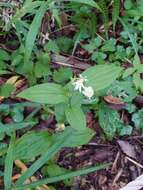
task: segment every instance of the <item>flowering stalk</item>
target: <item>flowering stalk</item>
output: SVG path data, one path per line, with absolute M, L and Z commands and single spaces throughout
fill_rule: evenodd
M 94 91 L 92 87 L 90 86 L 85 86 L 85 84 L 84 84 L 87 80 L 87 78 L 82 76 L 83 75 L 79 75 L 79 78 L 73 80 L 72 85 L 74 86 L 74 90 L 77 90 L 81 93 L 86 97 L 90 99 L 93 97 L 94 93 Z

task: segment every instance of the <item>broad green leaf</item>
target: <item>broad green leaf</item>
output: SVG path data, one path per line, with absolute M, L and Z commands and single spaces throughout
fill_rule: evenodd
M 27 133 L 24 135 L 19 139 L 15 142 L 15 148 L 14 153 L 15 151 L 14 158 L 14 159 L 25 160 L 30 160 L 34 158 L 39 155 L 43 154 L 46 150 L 47 151 L 51 144 L 52 143 L 51 136 L 48 132 L 44 131 L 40 132 L 36 132 L 32 131 L 34 132 Z
M 91 167 L 89 168 L 85 168 L 80 170 L 67 173 L 62 175 L 49 178 L 44 179 L 42 180 L 38 180 L 40 181 L 36 182 L 26 185 L 20 185 L 14 188 L 11 189 L 13 190 L 24 190 L 28 188 L 33 188 L 37 186 L 43 185 L 44 184 L 48 184 L 58 182 L 66 179 L 71 178 L 82 175 L 85 175 L 89 173 L 97 171 L 103 169 L 107 168 L 112 164 L 108 163 L 107 164 L 103 164 L 96 166 Z
M 76 130 L 70 127 L 67 127 L 63 133 L 59 134 L 60 133 L 53 135 L 53 141 L 56 142 L 61 140 L 65 134 L 66 133 L 69 131 L 71 131 L 70 134 L 69 138 L 68 136 L 68 141 L 65 142 L 64 147 L 75 147 L 83 145 L 88 143 L 92 138 L 95 134 L 95 132 L 89 128 L 87 127 L 83 130 Z
M 121 67 L 120 67 L 112 64 L 110 65 L 98 65 L 91 67 L 84 72 L 83 71 L 82 75 L 87 78 L 86 86 L 87 84 L 87 86 L 91 86 L 95 91 L 98 91 L 103 89 L 107 87 L 113 83 L 120 74 L 122 70 Z
M 43 84 L 37 85 L 29 88 L 23 91 L 16 96 L 19 97 L 20 97 L 34 102 L 48 104 L 54 104 L 54 105 L 62 102 L 66 102 L 68 100 L 68 96 L 67 93 L 63 87 L 57 84 L 51 83 L 45 83 Z
M 62 147 L 64 147 L 65 144 L 68 140 L 71 133 L 71 130 L 69 130 L 65 132 L 61 139 L 52 145 L 47 151 L 43 152 L 44 153 L 37 161 L 33 163 L 27 171 L 23 173 L 21 177 L 17 180 L 16 185 L 17 186 L 21 186 L 24 182 L 24 181 L 30 177 L 40 168 L 49 160 L 51 159 L 53 155 L 57 153 Z
M 0 96 L 4 96 L 6 98 L 10 96 L 12 92 L 15 88 L 12 84 L 6 83 L 2 85 L 1 84 L 0 91 Z
M 72 128 L 73 127 L 74 129 L 81 130 L 85 130 L 86 126 L 86 120 L 85 115 L 82 110 L 80 106 L 75 106 L 71 107 L 68 107 L 65 112 L 66 116 L 66 117 L 68 121 Z
M 135 97 L 137 96 L 137 92 L 135 88 L 134 89 L 133 81 L 128 79 L 125 80 L 123 81 L 124 80 L 120 81 L 115 81 L 111 86 L 110 84 L 110 88 L 109 86 L 107 90 L 107 95 L 111 95 L 112 93 L 112 96 L 117 97 L 118 97 L 124 102 L 132 102 Z
M 7 153 L 7 155 L 5 160 L 5 164 L 4 179 L 4 184 L 5 190 L 9 190 L 11 187 L 11 181 L 13 166 L 13 161 L 14 149 L 15 139 L 15 135 L 12 135 L 9 147 Z
M 74 147 L 81 146 L 88 143 L 92 138 L 95 134 L 95 132 L 89 128 L 86 127 L 85 129 L 80 131 L 81 130 L 73 130 L 70 136 L 69 141 L 67 141 L 67 144 L 66 142 L 65 147 Z

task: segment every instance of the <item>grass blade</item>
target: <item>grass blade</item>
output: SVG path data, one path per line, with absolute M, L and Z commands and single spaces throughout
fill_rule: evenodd
M 9 190 L 11 187 L 11 181 L 13 166 L 13 158 L 14 148 L 15 140 L 15 136 L 13 133 L 13 137 L 12 135 L 10 143 L 7 154 L 5 161 L 5 165 L 4 178 L 4 184 L 5 190 Z
M 113 3 L 112 17 L 113 27 L 114 32 L 115 30 L 116 24 L 117 22 L 120 10 L 120 0 L 114 0 Z
M 24 65 L 24 69 L 28 70 L 26 69 L 30 66 L 27 65 L 30 63 L 28 63 L 31 55 L 35 40 L 41 24 L 42 19 L 46 10 L 47 10 L 47 6 L 49 1 L 47 2 L 43 2 L 40 7 L 37 11 L 37 12 L 33 20 L 28 33 L 27 36 L 25 46 L 25 50 Z
M 100 7 L 102 15 L 102 17 L 104 24 L 105 32 L 107 40 L 108 39 L 108 35 L 109 23 L 109 16 L 108 11 L 109 13 L 108 8 L 108 6 L 106 1 L 104 0 L 99 0 L 98 3 L 98 4 Z
M 16 131 L 16 130 L 25 128 L 29 126 L 29 125 L 33 125 L 36 123 L 34 122 L 22 122 L 24 123 L 19 123 L 5 124 L 0 124 L 0 133 L 5 133 L 6 132 L 7 133 Z
M 96 166 L 84 169 L 83 169 L 76 171 L 75 171 L 61 175 L 62 176 L 57 176 L 40 180 L 37 182 L 32 183 L 27 185 L 20 186 L 16 188 L 12 189 L 13 190 L 23 190 L 29 188 L 33 188 L 37 186 L 39 186 L 45 184 L 53 183 L 58 182 L 62 180 L 69 179 L 67 178 L 72 178 L 77 176 L 84 175 L 89 173 L 94 172 L 101 169 L 104 169 L 110 166 L 110 163 L 106 164 L 103 164 Z

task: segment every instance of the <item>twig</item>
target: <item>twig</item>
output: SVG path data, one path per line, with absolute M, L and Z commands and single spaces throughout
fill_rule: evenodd
M 122 174 L 123 173 L 123 169 L 121 168 L 116 175 L 113 181 L 112 186 L 114 186 Z
M 118 159 L 119 159 L 120 154 L 119 150 L 118 152 L 112 166 L 111 171 L 114 171 L 116 167 Z
M 139 163 L 129 157 L 126 156 L 125 158 L 137 166 L 143 169 L 143 166 Z

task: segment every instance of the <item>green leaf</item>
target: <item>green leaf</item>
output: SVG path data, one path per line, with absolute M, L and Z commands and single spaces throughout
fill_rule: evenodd
M 13 85 L 8 83 L 3 84 L 0 88 L 0 96 L 4 96 L 5 98 L 9 97 L 14 89 L 15 89 Z
M 71 2 L 75 2 L 85 4 L 96 8 L 100 10 L 100 8 L 97 3 L 93 0 L 70 0 Z
M 68 121 L 71 126 L 72 127 L 77 130 L 85 130 L 86 126 L 86 120 L 85 115 L 82 110 L 80 106 L 71 106 L 73 107 L 68 107 L 65 112 L 66 116 L 66 117 Z
M 106 36 L 108 39 L 108 35 L 109 23 L 109 16 L 108 11 L 109 13 L 108 8 L 108 6 L 106 1 L 104 0 L 99 0 L 98 3 L 98 4 L 100 7 L 101 11 L 104 24 L 105 32 L 106 32 Z
M 141 79 L 140 74 L 140 73 L 135 72 L 133 75 L 133 81 L 137 89 L 138 89 L 142 91 L 143 91 L 143 79 Z
M 106 136 L 109 140 L 112 140 L 116 133 L 121 127 L 122 124 L 121 123 L 119 119 L 119 116 L 117 111 L 110 108 L 106 106 L 104 106 L 102 105 L 99 110 L 99 121 L 100 125 L 104 132 Z
M 134 123 L 136 128 L 137 127 L 139 129 L 143 129 L 143 109 L 138 110 L 140 111 L 134 113 L 132 116 L 132 120 Z
M 69 141 L 66 142 L 65 147 L 74 147 L 81 146 L 88 143 L 92 138 L 95 134 L 95 132 L 89 128 L 86 127 L 84 130 L 72 130 L 72 133 L 70 135 Z
M 51 83 L 46 83 L 38 85 L 29 88 L 23 91 L 16 96 L 19 97 L 27 99 L 34 102 L 48 104 L 52 104 L 54 105 L 59 103 L 66 102 L 68 99 L 67 91 L 61 86 L 57 84 Z
M 47 151 L 51 144 L 52 143 L 51 136 L 48 132 L 44 131 L 40 132 L 33 132 L 35 131 L 27 133 L 24 135 L 19 139 L 15 142 L 15 146 L 14 153 L 15 151 L 14 158 L 14 159 L 25 160 L 31 160 L 37 156 L 41 155 L 42 154 L 46 151 Z
M 98 65 L 91 67 L 84 72 L 83 71 L 82 75 L 87 78 L 88 81 L 86 83 L 87 86 L 91 86 L 95 91 L 98 91 L 103 89 L 107 87 L 113 83 L 120 74 L 122 70 L 122 68 L 118 66 L 111 64 L 109 65 Z
M 64 123 L 65 119 L 66 121 L 65 112 L 66 107 L 67 109 L 67 104 L 63 103 L 59 103 L 61 104 L 58 104 L 54 106 L 55 110 L 55 114 L 56 120 L 58 123 Z
M 59 151 L 62 147 L 64 147 L 65 144 L 68 140 L 71 133 L 71 130 L 69 130 L 65 132 L 61 139 L 52 145 L 47 151 L 43 152 L 44 154 L 35 162 L 30 167 L 27 171 L 23 173 L 21 177 L 17 180 L 16 185 L 17 186 L 21 186 L 24 182 L 24 181 L 30 177 L 40 168 L 49 160 L 51 159 L 53 155 Z
M 87 51 L 91 53 L 100 46 L 102 41 L 101 38 L 97 37 L 95 39 L 90 41 L 89 44 L 82 45 L 83 48 L 87 50 Z
M 112 15 L 113 29 L 115 32 L 115 27 L 117 22 L 120 10 L 120 0 L 113 0 L 113 4 L 112 7 L 113 5 Z
M 45 51 L 50 52 L 50 51 L 54 53 L 59 53 L 60 51 L 58 46 L 55 40 L 49 40 L 45 45 L 44 47 Z
M 72 72 L 71 68 L 60 68 L 57 72 L 55 69 L 53 76 L 54 81 L 58 83 L 62 83 L 68 81 L 72 76 Z
M 13 168 L 13 161 L 14 149 L 15 139 L 15 135 L 12 135 L 9 147 L 7 153 L 7 155 L 5 160 L 5 164 L 4 179 L 4 184 L 5 190 L 7 190 L 11 189 L 11 180 Z
M 66 179 L 71 178 L 82 175 L 85 175 L 89 173 L 94 172 L 98 170 L 104 169 L 110 166 L 111 164 L 109 163 L 107 164 L 103 164 L 96 166 L 94 166 L 89 168 L 85 168 L 80 170 L 67 173 L 62 175 L 49 178 L 43 179 L 44 180 L 40 180 L 37 182 L 32 183 L 28 185 L 26 185 L 20 186 L 20 185 L 12 189 L 13 190 L 24 190 L 28 188 L 33 188 L 37 186 L 43 185 L 44 184 L 48 184 L 58 182 Z
M 64 132 L 56 134 L 53 135 L 53 141 L 56 142 L 60 141 L 67 132 L 70 131 L 70 134 L 67 141 L 65 142 L 64 147 L 75 147 L 83 145 L 88 143 L 92 138 L 95 134 L 95 132 L 89 128 L 87 127 L 83 130 L 75 130 L 74 128 L 68 127 L 67 127 Z
M 126 81 L 115 81 L 107 90 L 107 95 L 111 95 L 111 94 L 116 97 L 118 97 L 124 102 L 132 102 L 135 97 L 137 96 L 137 92 L 135 88 L 134 89 L 133 81 L 128 79 L 124 80 Z
M 69 170 L 66 169 L 59 166 L 59 165 L 52 163 L 48 164 L 50 165 L 44 167 L 42 170 L 44 174 L 45 175 L 50 177 L 59 176 L 64 174 L 69 173 Z M 73 178 L 68 179 L 64 180 L 64 184 L 67 186 L 71 186 L 73 183 Z
M 34 67 L 35 66 L 34 68 L 35 76 L 38 78 L 46 76 L 48 76 L 48 75 L 50 71 L 49 65 L 50 61 L 50 58 L 48 54 L 42 54 L 41 56 L 40 54 L 39 60 L 35 63 Z
M 0 123 L 0 133 L 8 133 L 13 132 L 19 129 L 19 130 L 30 126 L 30 125 L 34 125 L 36 123 L 34 122 L 23 122 L 19 123 L 15 123 L 5 124 Z
M 22 122 L 24 118 L 23 110 L 24 111 L 23 107 L 19 107 L 21 106 L 17 107 L 15 106 L 12 110 L 10 114 L 12 117 L 13 121 L 19 123 L 17 122 Z
M 8 53 L 2 49 L 0 49 L 0 61 L 9 61 L 10 59 L 10 57 Z
M 129 27 L 120 17 L 119 19 L 120 21 L 128 35 L 129 38 L 135 52 L 136 56 L 137 59 L 137 56 L 139 61 L 138 50 L 138 45 L 136 41 L 135 34 L 131 34 L 129 28 Z
M 116 40 L 113 38 L 112 38 L 109 40 L 104 42 L 104 44 L 101 49 L 104 53 L 104 51 L 110 52 L 114 52 L 116 49 Z
M 38 9 L 36 14 L 33 20 L 28 33 L 27 36 L 25 44 L 25 51 L 24 64 L 26 71 L 28 66 L 29 67 L 28 65 L 29 61 L 32 51 L 36 37 L 41 24 L 41 22 L 45 12 L 47 9 L 48 2 L 42 2 L 42 3 L 39 9 Z
M 122 136 L 127 135 L 131 135 L 133 130 L 133 127 L 129 125 L 128 126 L 124 126 L 120 131 L 120 135 Z
M 133 67 L 126 69 L 123 74 L 123 78 L 125 78 L 131 75 L 135 72 L 135 68 Z

